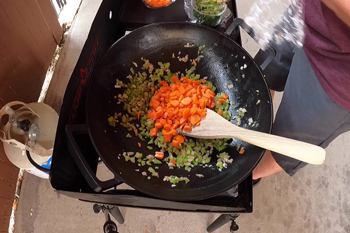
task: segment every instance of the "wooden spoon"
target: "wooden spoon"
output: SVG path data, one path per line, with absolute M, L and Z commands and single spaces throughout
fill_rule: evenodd
M 318 146 L 303 142 L 273 135 L 245 129 L 237 126 L 228 121 L 215 112 L 207 108 L 207 116 L 200 122 L 200 126 L 193 127 L 191 132 L 185 131 L 181 131 L 178 133 L 196 138 L 210 139 L 231 138 L 235 138 L 268 150 L 273 151 L 298 160 L 311 164 L 319 165 L 324 163 L 326 153 L 324 149 Z

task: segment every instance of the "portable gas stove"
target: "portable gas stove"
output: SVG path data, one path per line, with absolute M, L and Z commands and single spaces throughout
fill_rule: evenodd
M 212 232 L 226 223 L 232 220 L 231 231 L 239 229 L 235 222 L 239 213 L 251 213 L 253 197 L 252 190 L 252 177 L 250 176 L 241 183 L 232 189 L 215 197 L 201 201 L 187 202 L 177 202 L 158 199 L 146 195 L 135 190 L 128 190 L 116 189 L 123 182 L 113 179 L 106 181 L 100 181 L 96 175 L 99 157 L 87 133 L 82 131 L 74 136 L 81 148 L 83 157 L 74 156 L 66 142 L 65 126 L 69 123 L 77 125 L 85 123 L 85 103 L 87 83 L 96 65 L 111 45 L 124 35 L 127 30 L 133 30 L 141 26 L 152 23 L 164 21 L 187 21 L 187 16 L 184 11 L 184 3 L 180 0 L 166 8 L 157 10 L 147 9 L 140 0 L 126 0 L 122 1 L 104 0 L 101 5 L 92 25 L 89 35 L 68 84 L 60 114 L 54 150 L 50 176 L 51 185 L 60 194 L 88 202 L 98 203 L 93 207 L 96 213 L 102 210 L 106 215 L 106 223 L 104 227 L 105 232 L 117 232 L 117 226 L 110 220 L 109 213 L 122 225 L 124 221 L 117 206 L 144 208 L 173 211 L 204 212 L 223 213 L 213 224 L 208 227 L 208 232 Z M 237 14 L 235 4 L 231 2 L 229 6 L 235 18 Z M 240 38 L 237 31 L 234 39 L 240 44 Z M 218 26 L 217 30 L 223 31 L 226 29 Z

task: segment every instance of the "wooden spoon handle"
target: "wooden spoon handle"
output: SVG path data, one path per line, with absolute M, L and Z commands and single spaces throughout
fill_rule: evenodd
M 281 154 L 310 164 L 322 165 L 325 159 L 326 151 L 322 148 L 318 146 L 303 142 L 287 138 L 285 138 L 273 135 L 245 129 L 239 127 L 239 131 L 235 126 L 232 137 L 236 138 L 249 143 Z

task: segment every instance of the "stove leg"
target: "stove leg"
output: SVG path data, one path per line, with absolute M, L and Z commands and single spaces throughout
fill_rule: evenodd
M 119 208 L 117 207 L 119 206 L 107 206 L 108 208 L 109 213 L 110 213 L 119 224 L 123 224 L 124 223 L 124 219 L 121 213 Z
M 94 204 L 93 207 L 93 209 L 95 213 L 99 213 L 101 211 L 105 214 L 106 222 L 103 227 L 104 231 L 104 233 L 118 233 L 118 229 L 116 224 L 111 220 L 110 215 L 114 217 L 114 219 L 118 221 L 118 223 L 122 224 L 124 223 L 124 219 L 118 207 L 119 206 L 108 205 L 104 205 Z
M 118 228 L 116 224 L 110 219 L 110 216 L 108 211 L 105 211 L 105 217 L 106 221 L 103 227 L 103 229 L 104 233 L 118 233 Z
M 240 216 L 237 214 L 222 214 L 207 228 L 207 232 L 213 232 L 218 229 L 225 225 L 227 223 L 231 221 L 230 232 L 233 232 L 238 231 L 239 228 L 235 220 Z

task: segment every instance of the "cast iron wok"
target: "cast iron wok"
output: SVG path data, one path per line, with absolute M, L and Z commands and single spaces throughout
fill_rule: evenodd
M 149 151 L 146 147 L 147 141 L 140 141 L 138 137 L 126 138 L 128 131 L 117 123 L 116 128 L 109 126 L 107 117 L 120 112 L 124 113 L 122 104 L 118 104 L 114 96 L 123 93 L 123 89 L 116 89 L 114 86 L 117 78 L 125 82 L 134 61 L 140 66 L 134 70 L 138 71 L 142 65 L 141 57 L 148 59 L 156 66 L 157 62 L 171 62 L 171 72 L 184 71 L 193 65 L 189 63 L 180 62 L 177 57 L 184 57 L 187 53 L 190 58 L 196 58 L 198 54 L 198 46 L 205 45 L 203 58 L 197 66 L 196 73 L 207 77 L 216 87 L 218 92 L 224 92 L 228 95 L 231 102 L 235 104 L 236 108 L 231 104 L 230 111 L 234 117 L 238 108 L 246 108 L 247 112 L 242 121 L 241 127 L 253 129 L 248 122 L 249 117 L 258 122 L 258 127 L 253 128 L 263 132 L 270 132 L 272 124 L 272 108 L 270 94 L 262 73 L 260 69 L 244 49 L 228 37 L 210 28 L 188 23 L 159 23 L 140 28 L 123 37 L 112 46 L 100 62 L 89 82 L 86 107 L 87 127 L 95 148 L 105 164 L 115 175 L 119 179 L 141 192 L 154 197 L 171 200 L 184 201 L 202 200 L 216 195 L 236 185 L 250 174 L 264 153 L 263 149 L 242 143 L 246 152 L 242 155 L 237 152 L 236 146 L 242 142 L 233 139 L 226 151 L 233 157 L 233 163 L 221 172 L 216 167 L 217 156 L 218 152 L 214 151 L 209 167 L 198 166 L 188 172 L 183 169 L 170 170 L 165 163 L 161 165 L 158 171 L 160 177 L 149 180 L 140 173 L 147 170 L 148 166 L 141 167 L 136 163 L 126 162 L 122 156 L 118 160 L 118 155 L 128 152 L 140 152 L 146 155 L 155 153 L 156 149 Z M 171 187 L 171 183 L 163 181 L 163 177 L 171 175 L 186 176 L 191 180 L 188 184 L 181 182 L 175 187 Z M 196 45 L 196 47 L 188 48 L 183 47 L 187 43 Z M 205 178 L 199 178 L 195 174 L 203 174 Z M 138 148 L 137 143 L 142 142 L 142 148 Z M 139 173 L 134 169 L 140 169 Z M 172 58 L 173 53 L 176 58 Z M 256 103 L 260 100 L 260 104 Z

